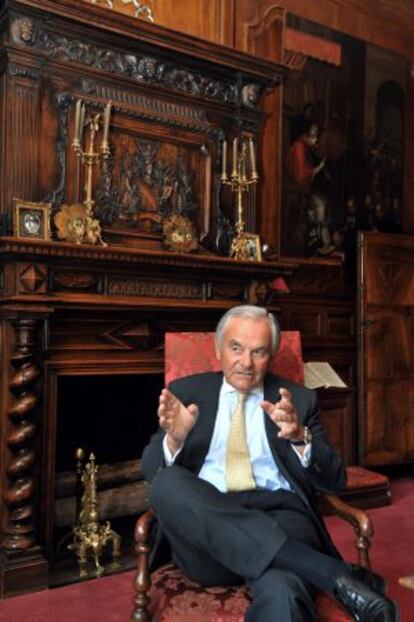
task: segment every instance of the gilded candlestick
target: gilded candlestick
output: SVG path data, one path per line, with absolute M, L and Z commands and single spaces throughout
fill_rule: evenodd
M 243 197 L 246 192 L 249 192 L 251 187 L 258 182 L 259 178 L 257 171 L 255 150 L 252 138 L 247 139 L 244 137 L 234 137 L 232 144 L 232 168 L 230 180 L 228 180 L 227 173 L 227 141 L 223 140 L 222 151 L 222 164 L 220 180 L 222 184 L 229 185 L 236 196 L 236 211 L 237 215 L 236 226 L 236 235 L 232 243 L 229 256 L 238 259 L 250 259 L 250 255 L 247 240 L 244 233 L 245 225 L 243 213 Z
M 85 209 L 85 214 L 79 234 L 77 238 L 77 243 L 89 243 L 94 244 L 99 243 L 106 247 L 101 235 L 101 227 L 99 221 L 94 216 L 94 208 L 95 204 L 92 191 L 93 187 L 93 171 L 94 167 L 103 158 L 110 156 L 109 139 L 109 133 L 110 117 L 112 105 L 111 100 L 106 104 L 103 116 L 100 112 L 93 115 L 86 116 L 87 111 L 85 103 L 78 99 L 76 103 L 74 136 L 72 146 L 76 154 L 80 159 L 85 168 L 85 175 L 84 198 L 83 205 Z M 103 125 L 102 145 L 101 143 L 100 152 L 96 150 L 95 144 L 97 135 Z M 84 139 L 89 140 L 87 151 L 83 149 Z

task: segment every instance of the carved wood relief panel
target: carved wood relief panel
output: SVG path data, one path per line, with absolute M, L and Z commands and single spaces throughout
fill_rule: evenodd
M 224 225 L 231 228 L 235 218 L 233 197 L 228 191 L 221 196 L 219 181 L 221 142 L 225 137 L 230 141 L 237 135 L 252 136 L 257 143 L 262 117 L 260 98 L 267 85 L 282 82 L 288 67 L 269 61 L 254 61 L 254 67 L 236 52 L 219 50 L 207 51 L 204 42 L 193 43 L 194 58 L 189 57 L 188 51 L 171 52 L 176 42 L 162 39 L 161 33 L 153 34 L 144 21 L 125 19 L 114 12 L 112 22 L 121 21 L 106 37 L 98 20 L 109 13 L 91 5 L 91 23 L 98 27 L 94 30 L 73 20 L 74 0 L 64 3 L 59 0 L 49 11 L 67 13 L 70 17 L 63 27 L 54 13 L 47 17 L 33 10 L 33 4 L 15 0 L 19 9 L 10 20 L 10 37 L 14 50 L 18 50 L 13 66 L 14 80 L 27 81 L 26 88 L 38 94 L 38 101 L 23 105 L 16 99 L 16 109 L 23 116 L 20 125 L 22 134 L 29 137 L 25 170 L 25 184 L 30 183 L 29 198 L 52 202 L 54 215 L 64 203 L 82 202 L 85 182 L 80 160 L 72 150 L 75 124 L 75 102 L 81 97 L 87 107 L 87 113 L 94 115 L 102 111 L 109 99 L 112 104 L 109 138 L 111 154 L 94 174 L 93 193 L 98 217 L 110 242 L 160 249 L 162 221 L 172 214 L 184 215 L 193 222 L 200 237 L 210 251 L 220 251 L 218 240 Z M 254 228 L 256 221 L 254 192 L 245 211 L 247 228 Z M 11 156 L 23 164 L 14 136 L 9 142 Z M 31 134 L 36 116 L 40 140 Z M 20 95 L 16 85 L 10 87 L 16 98 Z M 148 46 L 147 35 L 155 40 L 155 45 Z M 180 36 L 174 34 L 179 45 L 183 45 Z M 6 202 L 2 210 L 9 210 L 10 202 Z M 10 225 L 2 227 L 10 233 Z

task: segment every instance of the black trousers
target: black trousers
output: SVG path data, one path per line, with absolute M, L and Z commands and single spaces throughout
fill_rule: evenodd
M 284 622 L 309 622 L 315 620 L 314 603 L 314 589 L 295 573 L 277 568 L 274 562 L 281 547 L 291 538 L 302 541 L 314 549 L 320 549 L 318 531 L 304 505 L 296 493 L 288 491 L 267 491 L 261 490 L 236 493 L 222 493 L 213 486 L 182 467 L 173 465 L 158 472 L 150 486 L 150 500 L 162 529 L 170 543 L 174 561 L 186 575 L 202 585 L 235 585 L 246 582 L 254 599 L 246 614 L 245 622 L 271 622 L 280 620 Z

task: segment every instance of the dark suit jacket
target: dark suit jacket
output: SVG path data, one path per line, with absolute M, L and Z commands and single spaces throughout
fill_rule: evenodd
M 276 465 L 307 506 L 320 531 L 321 540 L 325 549 L 333 554 L 338 555 L 325 528 L 316 504 L 316 492 L 335 493 L 341 491 L 346 483 L 346 472 L 341 460 L 329 442 L 320 422 L 316 393 L 306 388 L 269 373 L 264 379 L 264 399 L 274 403 L 280 399 L 279 389 L 285 387 L 292 393 L 292 401 L 297 411 L 302 425 L 308 426 L 312 433 L 312 442 L 311 463 L 307 469 L 303 468 L 297 455 L 288 441 L 277 437 L 278 428 L 264 412 L 265 427 L 269 443 Z M 197 474 L 201 469 L 208 451 L 214 428 L 223 376 L 221 372 L 209 372 L 186 377 L 172 382 L 169 388 L 186 406 L 192 403 L 198 404 L 199 414 L 195 426 L 190 432 L 175 463 L 184 467 Z M 142 463 L 146 478 L 151 481 L 159 469 L 164 468 L 165 464 L 162 444 L 165 433 L 161 428 L 151 439 L 143 454 Z M 160 544 L 161 536 L 158 530 L 156 541 Z M 158 550 L 154 558 L 158 558 Z

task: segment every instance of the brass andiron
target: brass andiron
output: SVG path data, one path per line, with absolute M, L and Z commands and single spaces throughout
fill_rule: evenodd
M 109 520 L 104 525 L 98 522 L 99 514 L 97 492 L 97 479 L 98 467 L 95 462 L 95 456 L 91 452 L 89 459 L 81 475 L 81 480 L 83 491 L 77 522 L 72 528 L 73 536 L 73 542 L 68 545 L 68 549 L 75 552 L 79 565 L 79 577 L 88 577 L 87 564 L 88 553 L 93 557 L 95 568 L 95 575 L 99 578 L 103 573 L 105 568 L 101 565 L 100 560 L 104 547 L 110 542 L 112 543 L 113 568 L 120 567 L 119 559 L 121 539 L 119 535 L 111 529 Z M 83 450 L 78 449 L 76 453 L 77 461 L 77 473 L 79 473 L 79 463 L 83 455 Z
M 244 234 L 245 224 L 243 214 L 243 195 L 250 190 L 251 186 L 257 183 L 259 179 L 256 166 L 256 157 L 254 143 L 252 137 L 234 137 L 232 145 L 232 168 L 229 180 L 227 169 L 227 140 L 223 140 L 222 147 L 222 166 L 220 178 L 221 183 L 230 186 L 232 191 L 236 194 L 237 211 L 236 230 L 236 235 L 232 242 L 230 253 L 230 257 L 243 260 L 247 260 L 251 258 L 248 239 Z
M 95 150 L 95 143 L 96 137 L 101 125 L 101 112 L 93 115 L 86 116 L 86 104 L 79 99 L 76 103 L 75 124 L 74 137 L 72 143 L 72 147 L 77 156 L 86 167 L 85 186 L 85 197 L 83 204 L 85 211 L 84 223 L 79 223 L 79 234 L 77 237 L 77 243 L 86 243 L 107 245 L 103 240 L 101 234 L 101 227 L 99 222 L 94 216 L 94 209 L 95 203 L 92 197 L 93 167 L 103 159 L 108 157 L 110 153 L 108 138 L 109 132 L 109 125 L 112 103 L 110 100 L 106 105 L 103 117 L 103 136 L 100 151 Z M 84 140 L 85 128 L 87 133 L 89 130 L 89 142 L 87 150 L 82 149 Z

